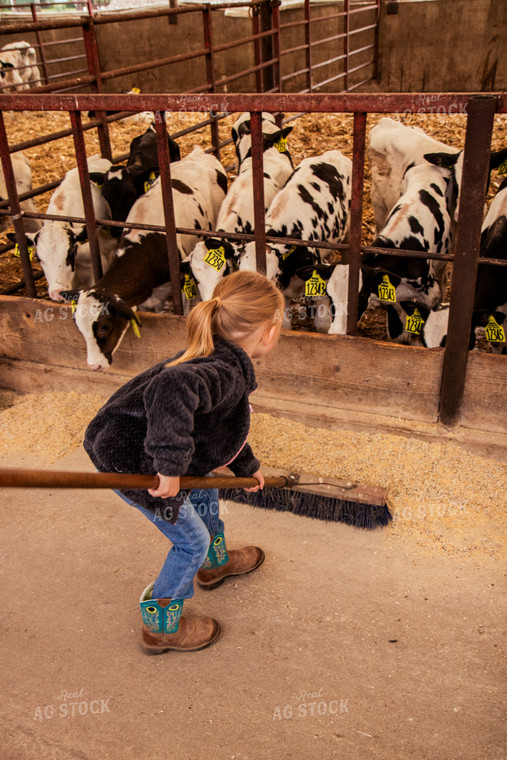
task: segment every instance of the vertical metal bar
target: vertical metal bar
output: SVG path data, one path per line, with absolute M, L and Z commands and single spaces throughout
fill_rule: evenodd
M 344 39 L 344 48 L 343 52 L 345 57 L 344 60 L 344 91 L 347 92 L 349 88 L 349 51 L 350 19 L 350 13 L 349 0 L 344 0 L 344 30 L 345 34 Z
M 46 84 L 49 83 L 48 74 L 48 69 L 42 37 L 41 33 L 38 29 L 35 33 L 40 54 L 41 62 L 44 74 L 44 79 Z M 32 17 L 34 22 L 37 22 L 38 19 L 36 7 L 34 3 L 31 3 L 31 9 Z
M 379 31 L 380 24 L 381 4 L 381 0 L 377 0 L 376 17 L 376 23 L 374 35 L 374 58 L 373 79 L 377 80 L 379 77 Z
M 173 298 L 174 314 L 183 315 L 183 307 L 180 284 L 180 258 L 178 249 L 174 208 L 171 179 L 170 158 L 165 120 L 165 112 L 155 112 L 155 124 L 163 204 L 166 233 L 166 240 L 170 277 Z
M 93 274 L 96 283 L 103 275 L 96 227 L 95 214 L 90 183 L 87 161 L 86 151 L 80 111 L 70 111 L 70 117 L 74 142 L 76 157 L 80 180 L 85 216 L 88 240 L 90 246 Z
M 261 32 L 266 32 L 272 30 L 272 16 L 270 0 L 264 0 L 260 6 L 260 20 Z M 272 36 L 267 36 L 261 39 L 262 62 L 263 63 L 273 58 L 273 41 Z M 272 65 L 262 69 L 262 92 L 272 89 L 274 85 L 273 70 Z
M 263 142 L 261 112 L 251 112 L 252 156 L 252 173 L 254 208 L 254 225 L 256 240 L 256 261 L 257 271 L 266 274 L 266 242 L 265 219 L 263 161 Z
M 9 200 L 13 224 L 20 252 L 21 264 L 26 287 L 26 292 L 29 297 L 36 297 L 36 292 L 34 280 L 29 258 L 28 248 L 25 235 L 21 209 L 10 155 L 7 135 L 2 111 L 0 111 L 0 154 L 6 188 Z
M 259 5 L 252 6 L 252 31 L 254 35 L 258 35 L 260 31 L 259 20 L 260 16 Z M 254 39 L 254 62 L 256 67 L 260 66 L 261 62 L 261 41 L 258 39 Z M 256 69 L 255 74 L 256 88 L 256 92 L 260 93 L 262 90 L 262 72 L 260 69 Z
M 273 57 L 275 58 L 275 62 L 273 66 L 273 74 L 274 82 L 273 86 L 276 86 L 278 92 L 282 92 L 281 67 L 281 58 L 280 47 L 281 43 L 280 38 L 280 0 L 272 0 L 272 16 L 273 28 L 275 32 L 273 39 Z
M 304 0 L 305 35 L 306 53 L 306 61 L 308 70 L 307 75 L 307 87 L 309 92 L 313 91 L 312 59 L 311 38 L 311 15 L 310 0 Z
M 211 5 L 207 4 L 202 11 L 204 40 L 204 44 L 207 51 L 205 58 L 207 76 L 208 92 L 215 93 L 215 63 L 213 42 L 212 15 Z M 220 150 L 219 127 L 217 120 L 210 111 L 209 115 L 211 122 L 210 127 L 211 137 L 211 141 L 213 148 L 213 153 L 217 159 L 220 159 Z
M 91 16 L 82 24 L 82 30 L 88 69 L 89 73 L 95 77 L 95 81 L 91 85 L 94 92 L 103 93 L 103 87 L 99 56 L 98 51 L 95 27 Z M 105 112 L 99 110 L 95 117 L 101 120 L 101 124 L 97 128 L 101 155 L 112 161 L 112 152 L 108 125 Z
M 176 25 L 178 22 L 178 15 L 176 14 L 171 14 L 168 18 L 168 23 L 171 25 Z M 169 7 L 172 9 L 177 9 L 178 7 L 178 0 L 169 0 Z
M 472 319 L 483 213 L 489 169 L 489 154 L 497 100 L 494 96 L 474 96 L 468 101 L 466 109 L 468 114 L 465 144 L 463 171 L 459 203 L 459 211 L 454 256 L 448 330 L 444 357 L 441 388 L 439 422 L 450 427 L 459 424 L 465 386 L 469 341 Z
M 361 243 L 364 170 L 365 141 L 366 137 L 366 112 L 355 112 L 354 117 L 354 126 L 353 157 L 350 220 L 349 255 L 348 312 L 347 321 L 347 334 L 355 335 L 357 331 L 359 282 Z

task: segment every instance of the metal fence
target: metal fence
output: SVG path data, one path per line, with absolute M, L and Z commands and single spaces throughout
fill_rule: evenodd
M 176 241 L 176 233 L 255 240 L 258 270 L 266 272 L 266 242 L 278 242 L 278 238 L 266 237 L 264 222 L 263 151 L 262 147 L 261 112 L 353 113 L 353 157 L 350 241 L 347 246 L 284 238 L 283 243 L 344 250 L 350 265 L 348 301 L 348 335 L 355 335 L 358 312 L 358 292 L 361 252 L 383 252 L 362 245 L 361 236 L 366 120 L 368 113 L 421 112 L 420 95 L 416 94 L 242 94 L 221 96 L 222 107 L 227 113 L 249 111 L 251 115 L 252 135 L 253 186 L 255 209 L 255 235 L 243 235 L 204 230 L 189 230 L 176 227 L 171 199 L 170 168 L 165 122 L 165 111 L 177 110 L 180 95 L 24 95 L 22 99 L 15 95 L 0 95 L 0 150 L 10 205 L 10 211 L 18 240 L 28 296 L 35 296 L 35 288 L 23 228 L 23 221 L 10 158 L 10 151 L 2 110 L 22 110 L 69 111 L 83 196 L 86 222 L 96 278 L 101 276 L 101 268 L 95 229 L 96 222 L 115 227 L 115 222 L 95 219 L 87 168 L 81 111 L 93 110 L 97 111 L 116 110 L 130 114 L 141 109 L 154 112 L 164 201 L 164 224 L 160 226 L 116 224 L 118 226 L 157 230 L 166 234 L 170 274 L 172 282 L 179 282 L 180 264 Z M 432 106 L 438 105 L 440 112 L 453 113 L 458 108 L 468 114 L 464 155 L 464 163 L 454 255 L 388 249 L 390 255 L 419 257 L 453 261 L 453 272 L 449 324 L 443 366 L 440 413 L 440 421 L 445 424 L 457 424 L 464 392 L 477 269 L 483 263 L 505 266 L 507 262 L 479 258 L 481 227 L 489 167 L 489 154 L 495 113 L 507 113 L 507 99 L 500 94 L 455 94 L 434 95 Z M 202 94 L 199 103 L 210 111 L 216 106 L 216 95 Z M 174 288 L 174 312 L 182 315 L 181 292 Z M 44 215 L 25 213 L 25 217 L 50 218 Z

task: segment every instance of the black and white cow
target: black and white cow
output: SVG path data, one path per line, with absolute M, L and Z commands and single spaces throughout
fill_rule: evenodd
M 153 124 L 145 132 L 132 140 L 130 147 L 130 154 L 126 166 L 116 166 L 111 168 L 106 175 L 102 187 L 102 194 L 107 201 L 111 210 L 112 220 L 117 221 L 125 221 L 135 201 L 144 194 L 159 175 L 159 165 L 156 140 L 156 134 Z M 180 150 L 178 145 L 168 134 L 170 161 L 175 162 L 180 160 Z M 115 237 L 119 238 L 121 234 L 121 228 L 111 228 L 111 234 Z
M 457 196 L 457 186 L 454 174 L 451 170 L 440 168 L 427 163 L 407 169 L 403 182 L 403 194 L 392 210 L 381 233 L 371 246 L 448 254 L 450 250 L 454 225 L 454 214 Z M 405 329 L 406 315 L 401 305 L 403 301 L 416 300 L 430 310 L 442 301 L 446 268 L 446 262 L 421 258 L 393 256 L 386 254 L 367 253 L 362 255 L 363 286 L 360 296 L 360 315 L 364 312 L 370 295 L 376 296 L 387 308 L 389 337 L 403 343 L 413 343 L 412 334 Z
M 238 117 L 231 130 L 231 134 L 235 147 L 238 163 L 238 172 L 244 160 L 251 156 L 251 118 L 249 112 L 244 112 Z M 273 114 L 266 112 L 262 112 L 261 119 L 261 126 L 263 135 L 267 135 L 278 132 L 280 129 L 277 125 Z M 283 149 L 283 142 L 280 142 L 280 148 Z
M 297 270 L 296 275 L 305 282 L 304 294 L 307 298 L 311 298 L 315 302 L 312 311 L 314 326 L 317 332 L 333 334 L 345 334 L 347 328 L 348 306 L 349 264 L 336 263 L 329 265 L 317 263 Z M 362 277 L 360 272 L 359 287 L 362 287 Z
M 215 286 L 223 276 L 238 268 L 240 259 L 245 251 L 245 243 L 214 239 L 205 239 L 197 243 L 190 257 L 192 272 L 197 281 L 200 294 L 204 300 L 211 298 Z M 232 184 L 222 205 L 217 221 L 217 231 L 254 234 L 254 205 L 252 159 L 248 156 L 241 164 L 239 174 Z M 266 212 L 277 193 L 283 186 L 291 174 L 293 169 L 291 158 L 284 141 L 284 149 L 280 152 L 276 146 L 286 139 L 292 128 L 290 127 L 263 136 L 264 146 L 263 163 L 264 185 L 264 204 Z M 210 255 L 209 250 L 219 251 L 220 257 Z
M 462 151 L 451 147 L 428 136 L 419 127 L 409 127 L 389 117 L 384 117 L 372 129 L 369 136 L 367 151 L 371 174 L 371 199 L 373 207 L 377 233 L 385 227 L 389 215 L 404 191 L 403 186 L 405 174 L 409 168 L 426 164 L 425 153 L 444 154 L 454 161 L 458 186 L 461 180 L 462 158 Z
M 167 283 L 170 278 L 165 234 L 132 229 L 122 236 L 116 258 L 109 270 L 91 289 L 67 292 L 66 299 L 75 303 L 74 320 L 86 342 L 88 366 L 96 370 L 106 369 L 111 363 L 113 355 L 130 323 L 136 331 L 139 320 L 135 308 L 147 300 L 156 288 Z M 171 178 L 176 226 L 186 228 L 213 229 L 218 211 L 225 196 L 227 181 L 225 172 L 219 161 L 196 146 L 190 154 L 174 165 Z M 157 225 L 163 220 L 163 204 L 160 177 L 134 205 L 126 221 Z M 177 242 L 181 258 L 185 259 L 193 248 L 197 239 L 195 235 L 177 234 Z
M 11 154 L 11 159 L 15 182 L 18 195 L 28 192 L 32 189 L 32 175 L 30 161 L 22 151 Z M 24 228 L 27 232 L 31 232 L 35 233 L 42 225 L 41 221 L 37 219 L 24 218 Z M 33 199 L 29 198 L 20 202 L 22 212 L 39 213 Z M 8 200 L 8 196 L 3 169 L 0 162 L 0 201 Z M 0 231 L 2 231 L 11 224 L 9 216 L 0 215 Z
M 67 221 L 45 220 L 41 229 L 35 233 L 26 232 L 27 242 L 39 259 L 47 281 L 49 295 L 52 300 L 62 300 L 61 291 L 74 288 L 87 287 L 93 282 L 93 273 L 90 249 L 87 239 L 87 231 L 85 223 L 72 223 Z M 62 182 L 52 195 L 46 213 L 57 216 L 70 216 L 83 218 L 85 216 L 78 170 L 76 166 L 66 174 Z M 90 177 L 90 187 L 95 214 L 98 219 L 111 219 L 109 207 L 96 183 L 100 183 L 111 164 L 109 160 L 93 155 L 87 160 Z M 97 226 L 97 234 L 104 271 L 109 266 L 117 248 L 117 242 L 111 237 L 108 228 Z
M 491 345 L 494 352 L 507 353 L 506 341 L 507 323 L 507 267 L 479 263 L 474 304 L 473 329 L 477 337 L 485 337 Z M 494 259 L 507 261 L 507 176 L 501 184 L 491 204 L 482 226 L 480 257 Z
M 347 242 L 349 232 L 351 161 L 337 149 L 312 158 L 304 159 L 293 173 L 283 188 L 275 196 L 267 213 L 265 225 L 267 236 L 335 243 Z M 297 276 L 297 270 L 315 263 L 324 263 L 328 254 L 322 255 L 318 248 L 282 243 L 267 242 L 268 265 L 275 272 L 274 266 L 270 265 L 270 258 L 274 253 L 278 260 L 277 281 L 284 294 L 287 306 L 291 300 L 302 294 L 304 287 L 304 280 Z M 247 262 L 254 262 L 255 243 L 247 243 L 244 256 L 240 259 L 239 269 L 248 268 Z M 290 321 L 285 317 L 283 326 L 290 328 Z M 284 314 L 287 318 L 287 307 Z
M 0 50 L 0 80 L 1 92 L 18 91 L 28 89 L 32 86 L 40 86 L 41 83 L 40 72 L 37 66 L 36 51 L 27 41 L 18 41 L 3 46 Z

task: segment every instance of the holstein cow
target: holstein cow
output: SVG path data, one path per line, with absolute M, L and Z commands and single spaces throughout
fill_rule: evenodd
M 507 268 L 484 263 L 478 266 L 469 349 L 474 348 L 478 339 L 486 339 L 490 344 L 494 353 L 506 353 L 507 277 Z M 480 257 L 485 258 L 507 260 L 507 179 L 504 179 L 490 206 L 482 227 Z M 416 299 L 410 302 L 402 302 L 401 306 L 407 315 L 413 329 L 418 333 L 421 345 L 429 347 L 445 346 L 448 328 L 449 304 L 439 304 L 430 312 L 425 304 Z
M 240 169 L 241 165 L 245 159 L 251 156 L 251 118 L 249 112 L 244 112 L 238 117 L 231 130 L 231 134 L 235 147 L 238 163 L 238 172 Z M 280 128 L 277 125 L 273 114 L 266 112 L 262 112 L 261 121 L 262 134 L 267 135 L 278 132 Z
M 318 156 L 303 160 L 273 200 L 266 216 L 266 234 L 275 237 L 334 243 L 341 243 L 348 240 L 350 203 L 351 161 L 337 149 Z M 304 281 L 296 275 L 297 270 L 314 263 L 323 263 L 328 254 L 321 254 L 319 248 L 269 242 L 267 251 L 275 254 L 279 261 L 278 281 L 287 302 L 301 294 L 304 288 Z M 251 257 L 254 244 L 250 243 L 245 250 Z M 290 327 L 286 308 L 284 326 Z
M 197 282 L 201 297 L 205 300 L 211 298 L 215 286 L 223 276 L 238 268 L 238 262 L 245 250 L 245 243 L 216 238 L 208 238 L 198 242 L 190 257 L 190 262 L 193 274 Z M 233 182 L 221 207 L 217 222 L 217 231 L 252 234 L 254 230 L 254 206 L 252 160 L 250 156 L 241 163 L 239 176 Z M 266 212 L 276 194 L 283 186 L 293 170 L 292 160 L 286 146 L 286 138 L 293 128 L 289 127 L 263 136 L 264 145 L 263 164 L 264 186 L 264 211 Z
M 45 220 L 41 229 L 34 234 L 29 232 L 26 234 L 28 245 L 34 247 L 34 251 L 39 259 L 47 281 L 49 295 L 52 300 L 62 300 L 61 291 L 73 288 L 87 287 L 94 281 L 89 243 L 87 241 L 87 231 L 85 223 L 72 223 L 67 221 Z M 53 193 L 46 213 L 57 216 L 85 217 L 78 168 L 76 167 L 66 174 L 61 184 Z M 96 218 L 111 219 L 109 207 L 96 183 L 100 183 L 111 164 L 108 160 L 94 155 L 87 160 L 90 177 L 90 186 Z M 108 229 L 97 226 L 97 233 L 103 268 L 108 268 L 118 243 L 111 236 Z
M 111 167 L 104 180 L 102 187 L 102 193 L 110 207 L 113 221 L 125 221 L 135 201 L 145 193 L 159 175 L 159 165 L 155 130 L 152 124 L 146 132 L 133 139 L 130 145 L 130 155 L 126 166 Z M 168 135 L 168 144 L 171 163 L 180 160 L 180 150 L 178 144 Z M 121 228 L 111 228 L 112 235 L 119 238 L 121 234 Z
M 0 87 L 2 92 L 27 90 L 32 86 L 40 86 L 40 72 L 36 64 L 37 62 L 35 49 L 28 43 L 23 41 L 6 44 L 0 50 Z
M 450 251 L 457 191 L 456 181 L 452 171 L 428 164 L 413 167 L 407 170 L 403 182 L 403 194 L 391 212 L 381 233 L 373 243 L 372 247 L 425 251 L 446 254 Z M 360 316 L 366 308 L 369 296 L 373 294 L 386 306 L 388 314 L 388 333 L 391 338 L 403 343 L 412 343 L 417 333 L 407 328 L 406 314 L 400 302 L 416 300 L 430 310 L 442 301 L 446 263 L 442 261 L 419 258 L 367 253 L 362 255 L 363 285 L 360 295 Z
M 296 274 L 305 284 L 305 296 L 314 300 L 313 314 L 314 326 L 318 332 L 333 334 L 346 334 L 348 312 L 347 308 L 348 300 L 349 268 L 348 264 L 335 263 L 330 265 L 322 264 L 316 264 L 296 270 Z M 359 280 L 359 287 L 362 287 L 362 276 L 360 271 Z
M 373 207 L 377 233 L 385 227 L 388 216 L 404 191 L 403 184 L 405 174 L 409 168 L 426 164 L 425 153 L 442 153 L 455 159 L 456 180 L 459 186 L 461 180 L 462 160 L 462 151 L 453 148 L 428 136 L 420 128 L 407 126 L 388 117 L 383 117 L 371 131 L 368 142 L 367 151 L 371 172 L 371 198 Z
M 86 342 L 88 366 L 96 370 L 106 369 L 111 363 L 113 354 L 131 322 L 135 331 L 140 323 L 135 308 L 151 296 L 155 288 L 168 282 L 170 278 L 165 234 L 132 229 L 122 236 L 116 258 L 108 271 L 91 289 L 67 292 L 66 299 L 75 303 L 74 320 Z M 193 152 L 174 165 L 171 178 L 176 225 L 183 228 L 212 229 L 227 188 L 227 177 L 220 163 L 214 156 L 207 154 L 199 147 L 195 147 Z M 134 205 L 126 221 L 159 225 L 164 218 L 160 177 Z M 196 244 L 196 235 L 177 234 L 177 242 L 181 258 L 185 259 Z M 196 295 L 189 281 L 185 297 L 189 300 Z M 183 269 L 183 281 L 188 273 Z
M 32 176 L 30 162 L 23 152 L 11 153 L 11 159 L 18 195 L 28 192 L 32 189 Z M 24 218 L 24 229 L 28 232 L 36 232 L 42 225 L 41 220 Z M 29 198 L 20 202 L 22 212 L 39 213 L 33 199 Z M 0 201 L 8 200 L 8 197 L 2 165 L 0 164 Z M 0 231 L 3 231 L 11 222 L 9 216 L 0 215 Z

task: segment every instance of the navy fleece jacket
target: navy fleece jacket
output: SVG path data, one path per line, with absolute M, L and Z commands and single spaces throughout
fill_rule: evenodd
M 226 463 L 236 475 L 252 475 L 261 465 L 246 442 L 250 425 L 249 395 L 257 386 L 253 365 L 247 354 L 235 344 L 215 336 L 215 350 L 210 356 L 198 358 L 169 368 L 167 359 L 135 377 L 114 393 L 89 424 L 85 434 L 84 447 L 96 468 L 104 472 L 146 473 L 179 476 L 186 474 L 201 476 Z M 136 503 L 165 517 L 171 522 L 176 522 L 179 508 L 188 494 L 182 491 L 176 497 L 165 499 L 153 497 L 145 490 L 123 490 L 123 494 Z

